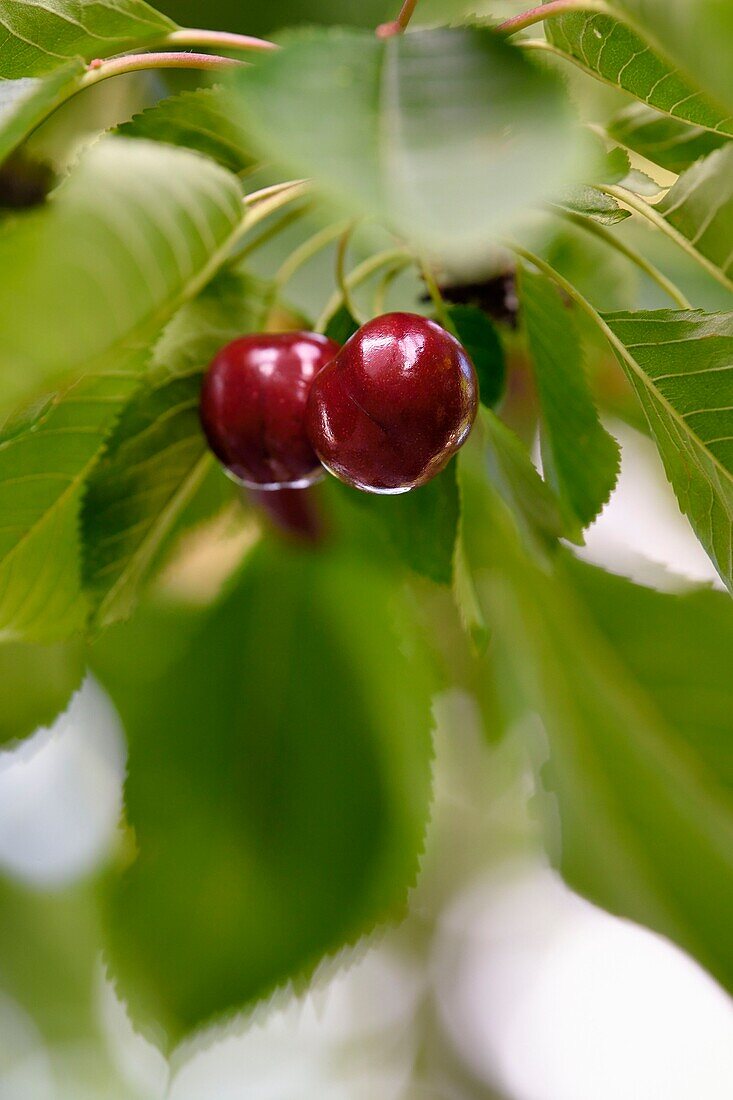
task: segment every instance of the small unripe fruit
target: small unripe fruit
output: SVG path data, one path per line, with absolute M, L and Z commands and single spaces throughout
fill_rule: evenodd
M 259 489 L 301 488 L 322 476 L 322 467 L 309 441 L 305 426 L 305 410 L 310 387 L 315 376 L 338 353 L 339 345 L 323 336 L 306 332 L 242 336 L 219 351 L 207 370 L 202 387 L 200 403 L 201 422 L 211 449 L 229 473 L 247 487 Z
M 378 317 L 361 327 L 314 380 L 308 401 L 307 428 L 313 448 L 327 469 L 343 481 L 364 491 L 385 494 L 401 493 L 421 485 L 436 475 L 464 442 L 473 424 L 478 404 L 478 382 L 473 365 L 460 343 L 434 321 L 410 313 L 391 313 Z

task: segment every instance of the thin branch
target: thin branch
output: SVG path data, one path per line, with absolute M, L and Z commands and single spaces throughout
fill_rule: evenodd
M 367 319 L 362 316 L 351 293 L 351 289 L 346 277 L 346 257 L 349 243 L 353 234 L 356 223 L 351 222 L 341 236 L 337 247 L 335 261 L 336 281 L 345 307 L 360 326 Z
M 273 279 L 279 291 L 283 289 L 301 267 L 308 262 L 323 249 L 343 234 L 352 223 L 349 219 L 348 221 L 329 225 L 315 233 L 295 249 L 281 265 Z
M 722 269 L 695 248 L 696 247 L 651 205 L 632 192 L 620 186 L 614 185 L 597 185 L 598 190 L 616 199 L 635 212 L 639 214 L 663 233 L 692 258 L 718 282 L 730 291 L 733 291 L 733 282 Z
M 560 216 L 603 241 L 633 263 L 653 281 L 682 309 L 693 309 L 692 305 L 679 288 L 662 272 L 633 247 L 591 219 L 571 211 L 567 211 L 557 207 L 552 207 L 552 212 Z
M 549 18 L 556 17 L 575 12 L 594 12 L 609 15 L 613 14 L 612 10 L 604 0 L 550 0 L 550 2 L 538 6 L 518 15 L 512 17 L 497 26 L 497 32 L 509 35 L 528 28 Z
M 413 261 L 411 254 L 404 248 L 393 248 L 381 252 L 370 257 L 351 271 L 344 280 L 348 287 L 352 291 L 372 275 L 381 269 L 391 266 L 403 268 L 409 266 Z M 316 331 L 323 332 L 327 326 L 330 319 L 343 302 L 343 295 L 338 288 L 327 303 L 317 323 Z
M 284 192 L 296 189 L 298 194 L 304 193 L 310 181 L 306 179 L 298 179 L 287 181 L 272 185 L 266 187 L 250 193 L 244 197 L 244 201 L 247 206 L 251 206 L 279 195 Z
M 208 70 L 221 70 L 240 66 L 244 63 L 234 59 L 208 54 L 185 52 L 156 52 L 115 57 L 107 60 L 97 59 L 90 62 L 79 83 L 79 88 L 82 89 L 114 76 L 140 71 L 165 68 Z
M 233 33 L 194 28 L 183 28 L 170 33 L 161 41 L 159 45 L 172 46 L 187 46 L 209 48 L 220 50 L 245 51 L 255 51 L 262 52 L 275 50 L 279 48 L 275 43 L 261 38 Z
M 425 257 L 421 255 L 419 260 L 423 279 L 433 304 L 436 316 L 443 328 L 455 335 L 454 327 L 448 314 L 445 302 L 441 293 L 431 265 Z
M 416 8 L 418 0 L 404 0 L 401 10 L 396 20 L 382 24 L 376 28 L 376 35 L 381 38 L 387 38 L 404 32 L 408 25 Z

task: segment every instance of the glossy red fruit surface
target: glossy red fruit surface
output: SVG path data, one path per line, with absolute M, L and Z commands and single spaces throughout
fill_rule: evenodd
M 207 370 L 202 387 L 200 403 L 201 422 L 211 449 L 227 470 L 242 483 L 253 488 L 266 489 L 293 488 L 308 485 L 321 476 L 322 468 L 308 439 L 305 424 L 305 410 L 311 384 L 316 375 L 339 352 L 339 345 L 323 336 L 305 332 L 242 336 L 219 351 Z
M 341 480 L 365 491 L 388 494 L 400 493 L 423 484 L 436 475 L 465 440 L 472 426 L 478 404 L 478 384 L 474 367 L 460 343 L 435 322 L 410 313 L 392 313 L 373 319 L 358 330 L 313 383 L 308 401 L 307 426 L 312 445 L 324 465 Z

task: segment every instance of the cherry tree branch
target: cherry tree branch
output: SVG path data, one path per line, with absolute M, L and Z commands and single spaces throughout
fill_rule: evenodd
M 404 0 L 403 4 L 397 19 L 391 22 L 385 23 L 377 27 L 376 32 L 377 36 L 381 38 L 387 38 L 405 31 L 416 8 L 418 0 Z
M 85 88 L 111 77 L 139 71 L 164 68 L 208 70 L 218 70 L 241 66 L 243 62 L 222 56 L 184 51 L 182 52 L 155 52 L 114 57 L 107 60 L 97 59 L 90 62 L 79 84 L 79 88 Z
M 496 29 L 501 34 L 512 34 L 530 27 L 551 17 L 555 17 L 574 12 L 595 12 L 610 15 L 612 11 L 608 4 L 601 0 L 550 0 L 550 2 L 540 5 L 513 17 L 498 25 Z
M 213 48 L 219 50 L 246 51 L 256 51 L 261 52 L 275 50 L 279 48 L 275 43 L 261 38 L 233 33 L 194 28 L 183 28 L 175 31 L 167 35 L 160 45 L 173 46 Z

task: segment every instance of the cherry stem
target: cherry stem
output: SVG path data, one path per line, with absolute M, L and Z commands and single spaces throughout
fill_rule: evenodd
M 396 20 L 382 24 L 376 28 L 376 35 L 381 38 L 387 38 L 404 32 L 408 25 L 416 8 L 418 0 L 404 0 L 402 7 Z
M 424 256 L 420 256 L 420 265 L 423 278 L 434 307 L 437 319 L 443 328 L 455 335 L 455 329 L 447 310 L 445 301 L 441 293 L 431 265 Z
M 356 224 L 352 222 L 342 234 L 336 252 L 336 280 L 345 307 L 360 326 L 366 320 L 361 315 L 351 293 L 351 289 L 346 277 L 346 257 L 349 244 Z
M 294 250 L 282 264 L 275 275 L 273 280 L 280 293 L 300 268 L 335 240 L 341 237 L 351 224 L 351 220 L 347 222 L 341 222 L 329 225 L 315 233 Z
M 211 70 L 221 70 L 244 65 L 241 61 L 216 55 L 185 52 L 157 52 L 116 57 L 107 60 L 97 59 L 90 62 L 79 86 L 84 88 L 111 77 L 145 70 L 165 68 Z
M 219 50 L 246 51 L 271 51 L 279 48 L 275 43 L 261 38 L 233 33 L 193 28 L 183 28 L 169 34 L 160 44 L 168 46 L 181 46 L 210 47 Z
M 508 19 L 496 27 L 496 32 L 504 34 L 512 34 L 528 28 L 549 18 L 555 17 L 574 12 L 595 12 L 612 15 L 611 9 L 603 0 L 550 0 L 549 2 L 538 6 Z
M 372 275 L 387 267 L 397 267 L 401 269 L 410 265 L 413 261 L 411 254 L 404 248 L 392 248 L 384 251 L 370 257 L 351 271 L 344 281 L 351 292 Z M 343 302 L 343 296 L 340 289 L 337 289 L 327 303 L 325 308 L 318 321 L 315 331 L 323 333 L 330 320 Z

